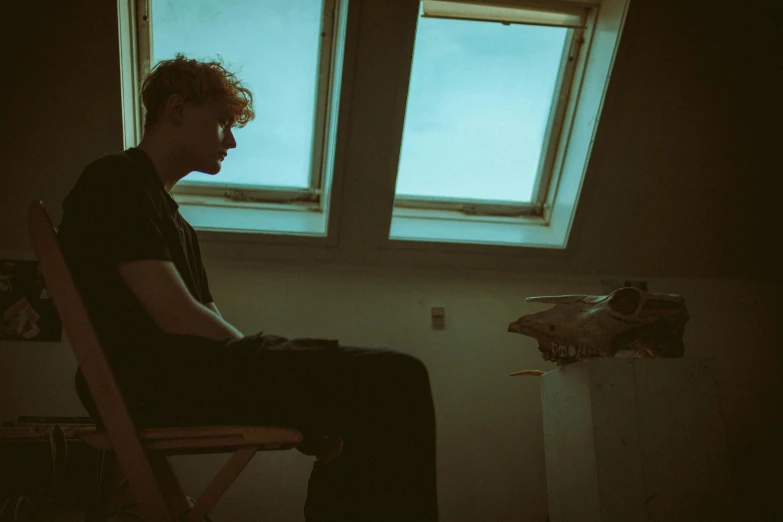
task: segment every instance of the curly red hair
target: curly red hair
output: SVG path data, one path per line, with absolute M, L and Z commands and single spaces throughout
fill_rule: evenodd
M 252 107 L 253 99 L 251 91 L 242 84 L 235 74 L 227 70 L 220 61 L 201 61 L 186 58 L 183 54 L 177 54 L 175 58 L 158 62 L 144 79 L 141 86 L 141 98 L 146 111 L 145 128 L 151 127 L 157 123 L 161 111 L 170 95 L 179 94 L 186 101 L 198 104 L 208 103 L 217 100 L 225 101 L 231 110 L 233 118 L 232 125 L 242 127 L 254 118 L 255 114 Z

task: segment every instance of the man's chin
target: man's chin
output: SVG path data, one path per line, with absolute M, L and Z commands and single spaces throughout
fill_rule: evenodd
M 219 162 L 218 164 L 205 167 L 197 169 L 196 171 L 202 173 L 209 175 L 214 175 L 218 174 L 221 170 L 222 166 Z

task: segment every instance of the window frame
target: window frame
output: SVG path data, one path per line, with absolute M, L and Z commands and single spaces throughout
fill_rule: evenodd
M 183 179 L 171 190 L 178 202 L 186 204 L 242 208 L 255 207 L 261 209 L 275 208 L 281 205 L 292 205 L 307 211 L 325 211 L 328 203 L 326 198 L 331 180 L 329 147 L 334 147 L 336 116 L 336 103 L 340 90 L 341 58 L 342 50 L 339 36 L 345 29 L 339 25 L 345 21 L 344 11 L 348 9 L 347 0 L 323 0 L 318 57 L 316 71 L 316 96 L 309 179 L 309 186 L 305 188 L 267 185 L 224 184 L 194 180 Z M 123 81 L 123 109 L 126 122 L 125 147 L 140 143 L 143 132 L 143 109 L 140 97 L 140 81 L 150 71 L 153 45 L 151 0 L 124 0 L 125 5 L 119 8 L 121 33 L 129 28 L 131 34 L 121 35 L 121 55 L 131 62 L 133 71 L 131 81 Z M 134 88 L 128 88 L 131 82 Z
M 567 127 L 567 110 L 576 81 L 578 68 L 584 65 L 579 59 L 581 49 L 585 42 L 585 32 L 590 30 L 589 24 L 588 7 L 585 6 L 585 22 L 583 27 L 569 27 L 560 62 L 557 80 L 552 96 L 552 102 L 543 141 L 541 155 L 530 202 L 516 202 L 496 200 L 402 195 L 395 195 L 394 206 L 395 215 L 404 216 L 414 215 L 414 210 L 423 211 L 415 214 L 419 217 L 430 217 L 434 219 L 443 219 L 449 215 L 443 212 L 450 212 L 453 219 L 461 219 L 461 216 L 478 217 L 514 217 L 524 219 L 529 222 L 531 217 L 546 220 L 546 210 L 551 207 L 553 192 L 550 188 L 556 185 L 557 178 L 556 171 L 557 156 Z M 499 20 L 495 19 L 458 18 L 476 23 L 495 23 L 521 25 L 538 25 L 538 24 Z M 495 6 L 477 1 L 462 0 L 463 3 L 490 8 Z M 429 17 L 444 19 L 451 19 L 445 16 L 441 17 L 427 16 L 423 13 L 423 1 L 421 1 L 419 18 Z M 562 7 L 563 11 L 573 12 L 574 6 Z M 551 11 L 557 11 L 556 4 L 552 4 Z M 524 7 L 524 4 L 515 6 L 511 5 L 505 7 Z
M 394 208 L 395 186 L 419 2 L 376 2 L 372 0 L 339 0 L 345 3 L 341 40 L 336 44 L 335 65 L 340 77 L 331 79 L 338 85 L 329 102 L 332 116 L 328 130 L 330 143 L 323 160 L 331 179 L 321 199 L 327 209 L 307 208 L 304 204 L 229 201 L 226 207 L 181 200 L 180 211 L 198 231 L 203 246 L 214 258 L 229 261 L 260 259 L 264 261 L 433 267 L 458 266 L 473 269 L 517 269 L 522 258 L 558 259 L 565 255 L 589 163 L 602 163 L 602 148 L 593 146 L 604 107 L 614 99 L 607 93 L 630 0 L 541 0 L 540 5 L 565 5 L 586 7 L 587 22 L 558 145 L 552 177 L 542 215 L 503 216 L 410 208 Z M 123 127 L 126 148 L 138 143 L 135 132 L 141 130 L 138 97 L 138 49 L 136 19 L 142 20 L 144 0 L 118 0 Z M 516 5 L 529 0 L 484 0 L 490 2 Z

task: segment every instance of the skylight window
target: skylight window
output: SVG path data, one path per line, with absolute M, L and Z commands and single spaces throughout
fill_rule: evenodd
M 216 239 L 315 245 L 361 259 L 398 249 L 439 249 L 443 243 L 460 243 L 459 250 L 504 247 L 566 248 L 627 11 L 628 0 L 518 0 L 493 3 L 482 0 L 423 0 L 417 3 L 334 0 L 118 0 L 122 110 L 125 145 L 134 147 L 142 137 L 139 82 L 153 63 L 180 53 L 199 59 L 220 57 L 254 92 L 257 119 L 235 133 L 239 146 L 230 153 L 219 176 L 190 174 L 172 190 L 188 222 Z
M 450 2 L 422 2 L 424 16 L 418 20 L 396 189 L 396 205 L 429 208 L 464 208 L 466 203 L 487 203 L 521 210 L 539 207 L 545 200 L 565 99 L 572 68 L 569 60 L 579 29 L 556 24 L 578 25 L 581 19 L 575 15 L 483 6 Z
M 188 177 L 189 181 L 227 185 L 266 185 L 305 188 L 309 187 L 313 145 L 320 27 L 323 7 L 321 0 L 281 0 L 217 2 L 213 0 L 157 0 L 152 2 L 152 63 L 174 57 L 179 51 L 192 58 L 214 58 L 217 53 L 224 57 L 229 68 L 235 71 L 254 94 L 255 122 L 234 131 L 238 147 L 231 151 L 218 176 L 195 174 Z
M 140 23 L 140 40 L 149 42 L 148 51 L 140 46 L 141 61 L 146 67 L 181 53 L 190 58 L 205 59 L 221 58 L 231 71 L 236 72 L 253 94 L 256 119 L 243 128 L 233 130 L 238 146 L 230 152 L 218 176 L 192 173 L 174 188 L 177 195 L 214 199 L 213 204 L 228 205 L 230 201 L 279 202 L 305 202 L 313 209 L 322 209 L 329 179 L 328 158 L 333 136 L 329 130 L 334 108 L 331 103 L 339 89 L 337 59 L 340 53 L 339 34 L 342 28 L 336 15 L 341 0 L 237 0 L 230 2 L 215 2 L 211 0 L 154 0 L 149 3 L 149 24 Z

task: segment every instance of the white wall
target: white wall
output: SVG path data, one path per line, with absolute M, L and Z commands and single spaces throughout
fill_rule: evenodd
M 383 274 L 361 269 L 287 267 L 257 263 L 211 266 L 214 295 L 225 316 L 247 333 L 261 330 L 291 337 L 306 336 L 337 338 L 345 345 L 390 347 L 419 356 L 430 369 L 438 423 L 438 469 L 442 518 L 444 522 L 542 520 L 546 517 L 546 489 L 538 379 L 506 377 L 508 372 L 528 368 L 550 369 L 554 366 L 541 360 L 533 340 L 505 331 L 509 322 L 542 306 L 524 303 L 524 296 L 604 291 L 598 277 L 557 277 L 535 278 L 498 274 L 445 274 L 400 270 Z M 692 316 L 686 330 L 686 355 L 717 357 L 728 440 L 745 515 L 768 505 L 748 503 L 750 499 L 762 500 L 781 469 L 773 466 L 773 458 L 781 459 L 773 441 L 781 437 L 781 353 L 768 350 L 771 343 L 781 346 L 768 305 L 769 293 L 763 283 L 709 280 L 648 280 L 653 291 L 682 293 Z M 0 398 L 0 418 L 9 419 L 22 414 L 82 414 L 70 383 L 75 364 L 67 346 L 6 343 L 0 349 L 0 375 L 5 393 Z M 300 520 L 310 459 L 294 452 L 258 455 L 214 512 L 216 520 Z M 177 460 L 192 491 L 200 487 L 224 457 L 196 457 Z M 447 330 L 436 331 L 429 328 L 429 307 L 445 306 Z

